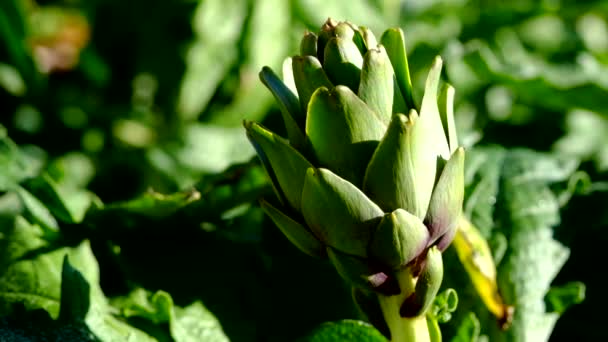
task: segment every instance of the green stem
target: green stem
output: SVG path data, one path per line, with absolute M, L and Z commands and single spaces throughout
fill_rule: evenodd
M 425 314 L 416 317 L 408 318 L 401 317 L 399 312 L 401 306 L 404 301 L 415 289 L 416 279 L 413 278 L 408 270 L 403 270 L 398 276 L 401 293 L 398 295 L 390 296 L 378 295 L 379 303 L 391 334 L 391 342 L 430 342 L 431 340 Z

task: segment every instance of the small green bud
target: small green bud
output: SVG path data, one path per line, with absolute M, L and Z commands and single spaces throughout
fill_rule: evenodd
M 403 303 L 400 310 L 401 317 L 415 317 L 425 314 L 428 309 L 432 304 L 440 288 L 443 278 L 443 262 L 441 253 L 435 246 L 428 250 L 422 271 L 417 280 L 415 290 Z
M 370 244 L 370 256 L 393 269 L 397 269 L 402 266 L 406 265 L 422 252 L 426 248 L 429 237 L 429 233 L 427 229 L 419 218 L 402 209 L 398 209 L 390 213 L 385 215 L 379 225 Z

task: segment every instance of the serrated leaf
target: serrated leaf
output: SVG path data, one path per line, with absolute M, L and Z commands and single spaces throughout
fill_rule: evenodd
M 508 150 L 498 148 L 472 149 L 467 165 L 474 165 L 466 171 L 467 193 L 479 196 L 469 196 L 467 206 L 468 212 L 476 213 L 479 208 L 484 208 L 485 215 L 472 218 L 473 224 L 478 217 L 488 224 L 482 232 L 487 238 L 499 233 L 506 239 L 507 243 L 505 254 L 498 266 L 498 286 L 507 304 L 514 306 L 515 312 L 510 328 L 506 322 L 487 321 L 485 310 L 478 308 L 478 317 L 482 318 L 481 325 L 492 341 L 520 340 L 525 341 L 542 341 L 548 339 L 559 314 L 548 310 L 545 304 L 545 297 L 550 290 L 551 282 L 568 258 L 569 250 L 554 239 L 552 227 L 560 222 L 560 212 L 556 195 L 551 191 L 550 184 L 566 180 L 574 170 L 572 161 L 559 156 L 522 149 Z M 500 329 L 501 323 L 507 330 Z M 484 183 L 489 185 L 482 189 Z

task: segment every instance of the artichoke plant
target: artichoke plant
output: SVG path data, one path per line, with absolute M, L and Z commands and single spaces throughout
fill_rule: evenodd
M 261 80 L 274 96 L 281 110 L 287 137 L 282 137 L 254 122 L 244 122 L 246 131 L 270 179 L 279 201 L 262 200 L 262 208 L 292 243 L 305 253 L 329 260 L 352 287 L 355 301 L 372 323 L 392 341 L 428 341 L 437 339 L 438 327 L 427 322 L 426 313 L 440 287 L 443 275 L 442 253 L 454 237 L 462 211 L 464 150 L 458 146 L 453 115 L 453 88 L 446 84 L 439 90 L 442 61 L 438 56 L 431 67 L 419 107 L 415 104 L 402 29 L 386 30 L 378 42 L 370 29 L 328 19 L 317 34 L 307 32 L 301 41 L 300 55 L 286 59 L 282 80 L 267 66 L 260 73 Z

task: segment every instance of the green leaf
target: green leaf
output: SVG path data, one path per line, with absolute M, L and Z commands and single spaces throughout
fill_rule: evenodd
M 153 218 L 161 218 L 169 216 L 193 202 L 200 199 L 200 193 L 196 191 L 190 191 L 178 192 L 171 194 L 163 194 L 150 190 L 140 196 L 125 202 L 118 202 L 109 204 L 99 211 L 102 216 L 107 212 L 115 211 L 124 214 L 128 213 Z
M 391 64 L 384 48 L 380 47 L 371 49 L 365 54 L 363 64 L 361 71 L 361 81 L 358 91 L 358 95 L 369 107 L 369 108 L 377 113 L 384 123 L 388 125 L 391 119 L 393 106 L 393 94 L 394 86 L 393 81 L 394 75 Z
M 216 318 L 199 302 L 195 302 L 184 308 L 179 307 L 174 305 L 173 300 L 169 294 L 163 291 L 158 291 L 154 294 L 150 294 L 144 289 L 138 288 L 125 297 L 118 298 L 113 301 L 113 305 L 119 309 L 122 316 L 129 319 L 136 318 L 144 319 L 156 325 L 168 324 L 168 331 L 172 340 L 176 342 L 213 341 L 211 342 L 229 341 Z
M 167 145 L 166 148 L 173 158 L 177 160 L 180 166 L 201 173 L 215 173 L 222 172 L 230 166 L 236 163 L 241 163 L 249 161 L 255 154 L 254 150 L 250 147 L 245 136 L 242 131 L 242 127 L 228 127 L 212 124 L 207 124 L 197 123 L 188 125 L 179 133 L 184 140 L 183 145 Z M 243 119 L 239 119 L 239 124 Z
M 475 41 L 469 43 L 463 57 L 464 61 L 477 76 L 486 83 L 505 85 L 516 93 L 520 102 L 532 104 L 557 111 L 561 111 L 575 107 L 598 112 L 604 112 L 604 103 L 600 99 L 604 98 L 608 91 L 605 80 L 605 76 L 607 72 L 606 65 L 592 55 L 586 54 L 580 54 L 577 63 L 562 64 L 550 63 L 531 54 L 521 47 L 515 32 L 508 31 L 499 38 L 498 46 L 517 46 L 519 52 L 515 55 L 512 48 L 501 53 L 491 50 L 485 42 Z
M 62 269 L 61 292 L 59 320 L 67 323 L 70 322 L 84 322 L 90 306 L 90 287 L 88 283 L 81 273 L 70 264 L 67 254 L 64 258 Z
M 363 186 L 365 193 L 386 211 L 391 211 L 402 208 L 423 220 L 428 207 L 435 179 L 436 165 L 436 155 L 430 151 L 422 132 L 415 133 L 422 129 L 414 111 L 409 118 L 402 114 L 394 115 L 385 135 L 373 155 L 366 171 Z
M 560 209 L 556 194 L 552 192 L 550 187 L 553 183 L 567 181 L 576 168 L 576 161 L 561 156 L 522 149 L 510 150 L 494 147 L 473 149 L 467 152 L 467 174 L 465 178 L 468 196 L 465 207 L 472 213 L 484 213 L 484 215 L 473 215 L 471 219 L 485 236 L 491 239 L 499 234 L 506 238 L 507 246 L 501 261 L 497 266 L 498 286 L 506 304 L 514 306 L 515 311 L 510 328 L 504 332 L 493 316 L 488 315 L 480 300 L 467 297 L 466 292 L 458 293 L 462 303 L 470 303 L 463 310 L 474 310 L 485 332 L 492 341 L 521 340 L 547 340 L 560 314 L 547 307 L 546 299 L 553 280 L 569 256 L 569 250 L 554 238 L 552 227 L 560 223 Z M 446 275 L 447 287 L 455 275 Z M 487 223 L 480 225 L 476 220 Z M 453 266 L 447 265 L 446 271 Z
M 80 223 L 91 206 L 96 204 L 101 205 L 100 200 L 92 193 L 77 187 L 63 185 L 58 183 L 50 177 L 48 173 L 45 173 L 40 176 L 26 182 L 24 185 L 33 195 L 43 202 L 52 214 L 61 221 L 68 223 Z
M 583 160 L 593 160 L 598 170 L 603 171 L 608 170 L 608 120 L 605 115 L 580 109 L 575 109 L 566 114 L 565 124 L 566 134 L 556 141 L 553 147 L 557 152 Z
M 382 210 L 368 198 L 355 186 L 328 170 L 310 168 L 307 173 L 302 194 L 302 213 L 308 225 L 316 236 L 326 244 L 344 253 L 367 258 L 367 248 L 375 230 L 383 215 Z
M 58 231 L 59 226 L 57 221 L 50 211 L 44 204 L 25 189 L 19 186 L 16 191 L 25 210 L 24 214 L 28 217 L 30 221 L 39 225 L 47 232 L 52 234 Z
M 332 322 L 324 323 L 304 338 L 299 339 L 298 342 L 323 342 L 346 341 L 351 341 L 386 342 L 387 340 L 379 331 L 369 324 L 364 322 L 351 320 L 344 320 L 337 322 Z
M 559 286 L 553 286 L 545 296 L 545 303 L 547 307 L 547 312 L 555 312 L 562 315 L 569 307 L 575 304 L 578 304 L 584 301 L 586 294 L 586 288 L 584 284 L 580 282 L 572 282 Z
M 0 191 L 7 191 L 15 188 L 16 185 L 28 178 L 35 177 L 39 171 L 39 163 L 34 160 L 26 153 L 21 149 L 7 136 L 6 129 L 0 125 Z
M 281 231 L 288 239 L 292 243 L 303 252 L 309 255 L 317 257 L 322 257 L 326 256 L 325 247 L 306 227 L 289 217 L 266 201 L 262 201 L 261 206 L 264 211 L 273 221 Z
M 338 86 L 331 90 L 322 88 L 315 92 L 309 106 L 306 127 L 306 131 L 315 154 L 321 166 L 329 168 L 345 179 L 358 186 L 362 184 L 365 169 L 374 151 L 386 128 L 381 119 L 362 101 L 348 88 L 343 86 Z
M 147 334 L 116 319 L 112 315 L 99 285 L 99 271 L 97 263 L 87 240 L 72 248 L 51 246 L 44 240 L 41 227 L 30 225 L 22 216 L 8 218 L 4 216 L 0 229 L 0 316 L 19 314 L 19 306 L 28 311 L 37 310 L 44 310 L 50 319 L 60 318 L 57 334 L 75 328 L 80 331 L 89 331 L 95 336 L 103 341 L 114 340 L 125 340 L 132 338 L 138 341 L 153 341 Z M 69 264 L 63 262 L 66 256 L 71 260 Z M 86 306 L 87 300 L 82 300 L 85 295 L 89 298 Z M 55 327 L 56 323 L 48 323 Z
M 301 207 L 302 191 L 306 170 L 313 166 L 300 153 L 288 144 L 285 140 L 256 123 L 250 122 L 244 122 L 248 137 L 255 147 L 266 168 L 269 175 L 272 180 L 280 200 L 287 200 L 287 204 L 299 212 Z
M 193 15 L 192 24 L 196 37 L 189 47 L 185 58 L 186 68 L 179 92 L 179 97 L 177 103 L 177 111 L 181 119 L 188 121 L 195 120 L 209 102 L 225 75 L 238 59 L 237 43 L 241 37 L 247 15 L 248 7 L 247 2 L 227 2 L 220 0 L 204 1 L 198 5 Z

